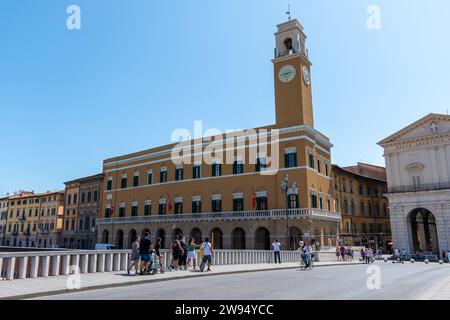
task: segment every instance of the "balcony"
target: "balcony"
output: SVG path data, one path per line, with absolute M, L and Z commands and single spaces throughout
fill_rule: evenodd
M 441 182 L 439 183 L 424 184 L 414 185 L 409 185 L 390 187 L 388 189 L 388 193 L 394 194 L 395 193 L 417 192 L 443 190 L 450 189 L 450 182 Z
M 228 221 L 251 220 L 271 220 L 286 219 L 286 209 L 277 209 L 275 210 L 247 211 L 208 213 L 186 214 L 157 215 L 145 216 L 129 217 L 107 218 L 97 219 L 96 225 L 121 224 L 143 224 L 154 223 L 183 222 L 216 221 Z M 288 209 L 289 219 L 306 219 L 325 220 L 337 222 L 340 222 L 342 214 L 319 209 L 309 208 L 307 209 Z

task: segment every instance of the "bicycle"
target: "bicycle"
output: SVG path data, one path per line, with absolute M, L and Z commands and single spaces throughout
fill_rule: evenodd
M 304 255 L 303 253 L 300 262 L 300 269 L 303 270 L 313 270 L 314 266 L 314 258 L 310 256 L 311 257 L 306 257 L 305 253 Z

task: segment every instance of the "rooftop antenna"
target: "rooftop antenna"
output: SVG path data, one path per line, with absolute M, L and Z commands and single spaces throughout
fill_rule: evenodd
M 288 15 L 288 19 L 290 22 L 291 18 L 290 3 L 289 5 L 288 3 L 288 11 L 286 11 L 286 14 Z

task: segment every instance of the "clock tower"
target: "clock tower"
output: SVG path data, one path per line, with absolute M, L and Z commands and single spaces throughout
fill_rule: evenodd
M 311 64 L 308 58 L 308 52 L 306 46 L 306 36 L 303 31 L 303 27 L 296 19 L 292 19 L 277 26 L 278 30 L 275 34 L 276 42 L 275 57 L 272 61 L 274 65 L 275 99 L 276 107 L 276 126 L 280 128 L 304 124 L 314 128 L 312 102 L 311 80 L 310 71 Z

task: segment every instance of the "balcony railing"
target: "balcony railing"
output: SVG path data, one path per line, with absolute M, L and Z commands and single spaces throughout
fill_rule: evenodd
M 130 217 L 117 217 L 97 219 L 97 225 L 118 224 L 143 223 L 159 223 L 179 221 L 181 222 L 196 221 L 215 221 L 220 220 L 225 221 L 248 220 L 271 220 L 284 219 L 286 216 L 286 209 L 279 209 L 275 210 L 245 211 L 230 212 L 210 213 L 184 214 L 157 215 Z M 298 218 L 308 218 L 324 220 L 329 220 L 338 222 L 341 218 L 341 214 L 324 210 L 312 208 L 306 209 L 289 209 L 288 212 L 289 218 L 293 219 Z
M 388 189 L 388 193 L 398 193 L 413 192 L 428 191 L 441 190 L 450 189 L 450 182 L 440 182 L 438 183 L 425 184 L 413 185 L 409 185 L 390 187 Z

